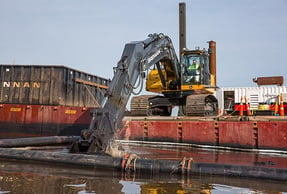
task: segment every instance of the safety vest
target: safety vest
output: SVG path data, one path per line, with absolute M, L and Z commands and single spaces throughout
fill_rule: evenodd
M 199 64 L 193 64 L 189 66 L 188 69 L 189 70 L 198 70 L 199 66 Z

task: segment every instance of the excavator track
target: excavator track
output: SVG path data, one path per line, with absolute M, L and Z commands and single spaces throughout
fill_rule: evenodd
M 132 98 L 131 103 L 131 110 L 130 115 L 133 116 L 153 116 L 157 115 L 164 116 L 170 116 L 171 114 L 172 105 L 168 100 L 168 99 L 162 96 L 150 95 L 140 95 L 142 96 L 137 96 Z
M 149 98 L 155 96 L 153 95 L 142 95 L 140 96 L 136 96 L 131 99 L 131 106 L 130 104 L 131 112 L 131 116 L 148 116 L 149 113 L 148 112 L 149 101 L 148 100 Z
M 199 94 L 197 95 L 189 95 L 186 100 L 186 116 L 213 116 L 218 114 L 218 102 L 214 95 L 208 94 Z

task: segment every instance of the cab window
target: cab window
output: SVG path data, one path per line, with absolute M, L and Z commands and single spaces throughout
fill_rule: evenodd
M 200 63 L 201 65 L 200 57 L 196 56 L 190 56 L 187 55 L 183 56 L 182 60 L 183 66 L 182 64 L 183 70 L 183 84 L 195 84 L 200 83 Z

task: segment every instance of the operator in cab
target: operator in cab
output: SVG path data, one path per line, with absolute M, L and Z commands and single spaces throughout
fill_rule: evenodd
M 189 61 L 188 65 L 186 69 L 186 75 L 189 77 L 186 80 L 186 82 L 195 83 L 200 81 L 200 66 L 197 59 L 193 59 L 189 60 Z

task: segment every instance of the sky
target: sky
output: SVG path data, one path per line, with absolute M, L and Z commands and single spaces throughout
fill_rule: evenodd
M 179 48 L 178 6 L 179 2 L 186 2 L 187 38 L 187 47 L 192 49 L 198 46 L 208 48 L 207 41 L 214 40 L 217 44 L 217 86 L 222 87 L 234 87 L 257 86 L 252 81 L 253 77 L 272 76 L 284 76 L 286 86 L 287 80 L 287 63 L 285 55 L 287 42 L 287 0 L 187 0 L 183 1 L 171 0 L 111 0 L 107 1 L 93 0 L 0 0 L 0 64 L 39 65 L 62 65 L 102 77 L 112 78 L 113 70 L 120 58 L 125 44 L 134 41 L 140 41 L 146 39 L 148 34 L 155 33 L 163 33 L 171 38 L 177 53 Z

